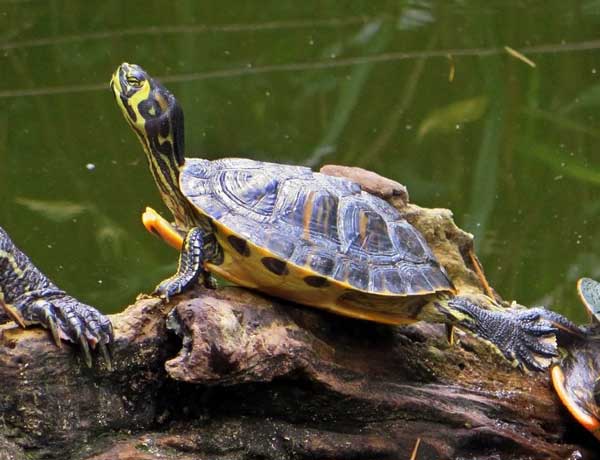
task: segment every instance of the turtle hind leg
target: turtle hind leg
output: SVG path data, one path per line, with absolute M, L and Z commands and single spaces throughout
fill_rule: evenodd
M 438 299 L 425 306 L 421 315 L 425 320 L 443 322 L 467 331 L 491 344 L 494 349 L 499 352 L 512 364 L 519 367 L 534 370 L 543 370 L 547 368 L 558 354 L 557 348 L 556 335 L 557 330 L 552 323 L 546 319 L 539 309 L 529 310 L 505 310 L 497 307 L 490 309 L 485 308 L 479 304 L 479 296 L 475 299 L 464 296 L 460 296 L 449 299 Z

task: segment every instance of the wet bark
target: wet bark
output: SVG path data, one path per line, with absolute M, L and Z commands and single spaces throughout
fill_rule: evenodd
M 33 458 L 112 459 L 407 459 L 419 439 L 416 459 L 471 458 L 542 459 L 592 458 L 599 445 L 564 412 L 551 388 L 547 373 L 526 374 L 514 369 L 479 340 L 460 333 L 458 343 L 449 345 L 442 326 L 425 324 L 403 327 L 392 327 L 335 316 L 313 308 L 294 305 L 234 286 L 211 291 L 200 288 L 167 304 L 146 297 L 112 318 L 116 335 L 113 371 L 109 371 L 99 357 L 93 369 L 87 369 L 74 346 L 55 347 L 43 329 L 22 330 L 9 323 L 0 327 L 0 460 Z M 392 185 L 388 197 L 401 197 L 398 205 L 421 231 L 461 292 L 481 292 L 482 286 L 473 266 L 471 236 L 455 227 L 448 210 L 428 210 L 407 204 Z

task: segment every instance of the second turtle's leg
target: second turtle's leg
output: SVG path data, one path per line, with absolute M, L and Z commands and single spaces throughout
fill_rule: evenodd
M 204 231 L 198 227 L 193 227 L 187 234 L 182 244 L 177 273 L 161 282 L 155 289 L 155 293 L 158 294 L 168 300 L 173 296 L 179 294 L 198 281 L 204 272 L 203 263 L 204 265 Z

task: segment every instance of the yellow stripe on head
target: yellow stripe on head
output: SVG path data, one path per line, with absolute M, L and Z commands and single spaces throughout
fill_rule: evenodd
M 145 151 L 150 169 L 164 201 L 179 221 L 183 220 L 189 212 L 187 202 L 179 190 L 179 169 L 184 163 L 184 148 L 183 113 L 173 95 L 139 66 L 134 64 L 123 63 L 114 73 L 110 84 L 118 104 L 125 118 L 139 139 Z

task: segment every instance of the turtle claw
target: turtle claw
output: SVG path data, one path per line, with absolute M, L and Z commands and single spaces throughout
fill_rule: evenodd
M 91 354 L 89 345 L 87 340 L 83 334 L 79 336 L 79 343 L 84 359 L 85 362 L 88 368 L 92 368 L 92 356 Z
M 203 271 L 197 274 L 193 273 L 191 274 L 187 273 L 182 276 L 179 272 L 173 276 L 166 279 L 157 285 L 152 295 L 158 296 L 165 300 L 168 304 L 171 298 L 182 293 L 198 279 L 199 279 L 205 288 L 213 290 L 218 287 L 218 283 L 215 277 L 208 271 Z
M 515 346 L 515 359 L 518 367 L 520 367 L 524 370 L 528 369 L 538 371 L 543 371 L 547 369 L 558 355 L 555 338 L 553 336 L 546 345 L 540 342 L 536 345 L 529 343 L 525 345 L 519 345 Z
M 47 327 L 51 333 L 52 336 L 54 341 L 58 348 L 62 348 L 62 343 L 60 337 L 60 335 L 56 322 L 52 316 L 48 316 L 47 319 Z
M 509 361 L 514 365 L 523 369 L 542 371 L 549 367 L 554 358 L 558 356 L 557 341 L 558 330 L 554 323 L 545 318 L 551 318 L 545 309 L 519 310 L 490 310 L 481 308 L 469 298 L 463 297 L 456 297 L 448 302 L 451 310 L 465 317 L 457 324 L 489 342 Z
M 102 355 L 105 362 L 106 366 L 109 371 L 112 371 L 113 369 L 111 354 L 108 348 L 107 344 L 106 344 L 102 342 L 98 342 L 98 347 Z
M 8 316 L 22 328 L 26 328 L 25 320 L 18 310 L 14 306 L 5 303 L 3 299 L 0 299 L 0 307 L 2 307 Z
M 578 326 L 563 316 L 558 313 L 539 307 L 527 310 L 528 315 L 523 315 L 523 318 L 531 322 L 537 322 L 541 325 L 544 323 L 555 330 L 559 344 L 559 345 L 563 346 L 574 339 L 580 339 L 585 337 L 585 332 Z
M 162 299 L 167 303 L 169 302 L 171 298 L 183 292 L 186 286 L 182 286 L 182 284 L 175 276 L 166 279 L 159 284 L 155 289 L 153 295 L 159 296 Z
M 500 349 L 508 358 L 512 357 L 520 368 L 543 371 L 551 365 L 554 358 L 558 357 L 557 338 L 558 329 L 546 319 L 540 308 L 526 311 L 507 312 L 509 316 L 504 320 L 514 324 L 514 329 L 508 336 L 511 342 L 501 342 Z
M 13 319 L 20 318 L 23 325 L 38 324 L 49 330 L 51 336 L 57 347 L 62 348 L 62 338 L 78 345 L 81 349 L 84 361 L 88 367 L 92 367 L 93 360 L 91 349 L 98 347 L 109 369 L 112 370 L 112 362 L 107 347 L 113 342 L 114 336 L 110 320 L 93 307 L 82 303 L 70 296 L 63 293 L 41 296 L 35 299 L 29 298 L 23 299 L 14 306 L 2 305 Z

